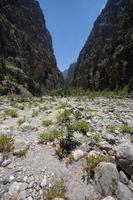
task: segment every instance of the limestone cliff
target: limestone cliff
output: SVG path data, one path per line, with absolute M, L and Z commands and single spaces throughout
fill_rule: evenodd
M 0 54 L 1 60 L 4 60 L 5 64 L 3 65 L 3 61 L 0 64 L 0 68 L 1 72 L 0 81 L 1 88 L 5 87 L 8 79 L 11 85 L 11 90 L 18 91 L 20 86 L 27 90 L 36 95 L 40 95 L 50 91 L 56 88 L 61 86 L 63 82 L 63 78 L 60 72 L 57 67 L 56 61 L 53 50 L 51 37 L 49 31 L 47 30 L 44 17 L 39 5 L 38 1 L 34 0 L 0 0 Z M 6 70 L 4 72 L 3 68 Z M 4 74 L 2 77 L 2 73 Z M 6 65 L 5 69 L 4 66 Z
M 112 90 L 118 88 L 122 88 L 126 85 L 131 91 L 133 88 L 133 0 L 108 0 L 105 9 L 104 8 L 94 24 L 92 31 L 85 44 L 78 58 L 73 80 L 71 86 L 77 87 L 81 86 L 86 89 L 86 88 L 95 89 L 100 89 L 102 90 L 107 88 Z

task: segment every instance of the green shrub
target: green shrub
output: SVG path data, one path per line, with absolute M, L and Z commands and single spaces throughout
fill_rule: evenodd
M 6 115 L 11 117 L 14 118 L 18 117 L 17 111 L 13 109 L 7 109 L 4 111 Z
M 52 120 L 43 120 L 42 123 L 42 125 L 47 127 L 53 124 Z
M 64 181 L 62 180 L 58 182 L 53 186 L 47 190 L 45 196 L 46 194 L 46 200 L 53 200 L 55 198 L 63 198 L 64 200 L 66 192 L 66 188 L 64 184 Z
M 61 138 L 61 132 L 55 129 L 55 130 L 52 131 L 48 133 L 43 133 L 39 135 L 38 139 L 40 143 L 49 142 L 53 142 L 54 140 L 59 138 L 60 136 Z
M 44 106 L 41 106 L 41 109 L 45 111 L 49 109 L 48 108 L 46 105 L 42 105 Z
M 32 113 L 32 117 L 34 117 L 38 115 L 40 113 L 34 109 L 33 109 Z
M 111 125 L 106 128 L 111 132 L 114 133 L 116 129 L 115 125 Z
M 124 86 L 123 88 L 117 91 L 118 96 L 123 96 L 121 97 L 125 96 L 128 96 L 129 92 L 128 86 Z
M 88 175 L 89 173 L 91 177 L 92 178 L 94 174 L 94 171 L 97 166 L 100 162 L 110 162 L 111 160 L 109 156 L 109 155 L 98 154 L 96 155 L 91 155 L 86 157 L 85 160 L 85 164 L 83 165 L 84 169 Z
M 122 128 L 121 128 L 124 133 L 129 133 L 133 134 L 133 127 L 130 127 L 126 125 L 122 125 Z
M 21 150 L 19 153 L 19 157 L 26 157 L 26 156 L 28 149 L 23 149 L 25 150 Z
M 81 112 L 80 111 L 76 111 L 74 114 L 75 119 L 77 119 L 77 120 L 81 118 Z
M 66 93 L 64 89 L 60 88 L 60 89 L 53 90 L 51 93 L 52 96 L 61 96 L 62 97 L 67 95 L 64 93 Z
M 120 117 L 120 113 L 119 112 L 115 112 L 114 114 L 116 119 L 119 119 Z
M 111 186 L 111 196 L 116 196 L 116 192 L 118 188 L 117 185 L 118 187 L 117 181 L 113 176 Z
M 76 122 L 73 124 L 72 124 L 68 127 L 70 131 L 78 131 L 83 133 L 84 134 L 89 131 L 91 130 L 89 123 L 83 120 Z
M 75 140 L 73 134 L 70 132 L 68 132 L 67 135 L 63 135 L 60 139 L 59 143 L 59 147 L 56 151 L 56 153 L 60 159 L 62 159 L 68 156 L 72 151 L 73 150 L 74 150 L 79 143 Z
M 90 139 L 93 143 L 93 141 L 97 143 L 98 144 L 100 142 L 101 138 L 99 134 L 95 134 L 95 135 L 90 136 Z
M 58 121 L 61 122 L 65 122 L 69 120 L 69 117 L 71 113 L 69 111 L 65 110 L 63 111 L 65 112 L 61 112 L 57 117 Z
M 58 105 L 58 109 L 64 109 L 68 106 L 67 103 L 61 103 Z
M 4 82 L 2 83 L 2 87 L 0 93 L 0 94 L 5 95 L 9 94 L 10 92 L 11 94 L 11 91 L 13 88 L 15 84 L 15 81 L 11 75 L 8 74 L 4 76 Z
M 10 136 L 4 134 L 0 134 L 0 152 L 10 152 L 11 148 L 13 144 L 13 138 Z
M 72 164 L 75 160 L 72 154 L 71 154 L 67 156 L 65 160 L 66 165 Z

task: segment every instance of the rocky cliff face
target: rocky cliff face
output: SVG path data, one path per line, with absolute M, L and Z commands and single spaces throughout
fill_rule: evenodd
M 133 83 L 133 0 L 108 0 L 105 8 L 97 19 L 94 25 L 93 29 L 82 50 L 80 53 L 77 63 L 77 66 L 75 70 L 74 78 L 71 85 L 76 87 L 81 86 L 84 88 L 97 89 L 103 89 L 108 88 L 112 90 L 117 88 L 121 88 L 127 85 L 131 90 Z
M 0 0 L 0 55 L 4 61 L 6 66 L 4 71 L 3 80 L 0 76 L 0 80 L 2 87 L 7 84 L 7 79 L 11 83 L 13 90 L 17 90 L 18 88 L 22 87 L 27 90 L 34 94 L 38 94 L 39 95 L 56 88 L 61 86 L 63 81 L 62 75 L 58 69 L 56 64 L 56 60 L 53 51 L 51 37 L 49 31 L 47 30 L 44 18 L 38 2 L 35 0 Z M 3 70 L 3 60 L 0 65 L 1 73 Z
M 75 70 L 77 65 L 76 61 L 75 63 L 72 63 L 69 68 L 68 71 L 67 75 L 66 82 L 67 87 L 71 86 L 71 84 L 74 78 Z
M 64 70 L 62 73 L 65 81 L 67 79 L 68 73 L 68 69 Z

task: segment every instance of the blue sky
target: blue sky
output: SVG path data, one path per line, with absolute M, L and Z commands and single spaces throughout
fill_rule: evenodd
M 57 61 L 58 66 L 61 71 L 69 67 L 70 64 L 76 61 L 79 54 L 92 28 L 94 22 L 101 11 L 104 7 L 107 1 L 108 0 L 38 0 L 45 15 L 46 23 L 49 30 L 52 36 L 53 45 L 54 51 Z

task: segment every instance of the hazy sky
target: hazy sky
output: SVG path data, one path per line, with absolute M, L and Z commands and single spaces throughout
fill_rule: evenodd
M 57 61 L 58 66 L 62 72 L 65 68 L 68 68 L 70 64 L 76 61 L 80 51 L 82 48 L 92 28 L 94 22 L 101 11 L 104 7 L 107 1 L 108 0 L 39 0 L 41 7 L 45 14 L 46 23 L 49 30 L 52 36 L 53 45 L 55 54 Z

